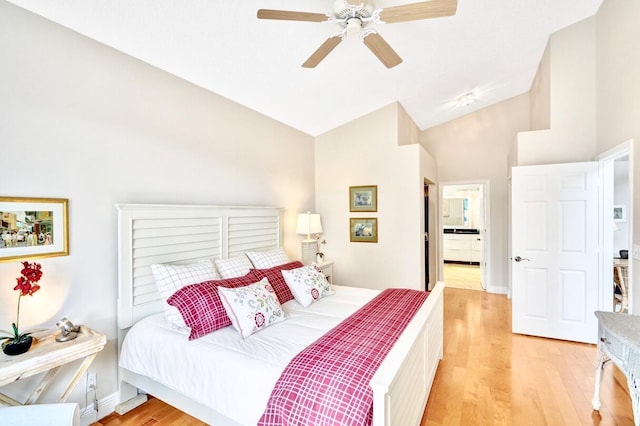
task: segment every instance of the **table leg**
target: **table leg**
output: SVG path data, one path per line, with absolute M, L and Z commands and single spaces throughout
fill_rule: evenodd
M 66 402 L 67 398 L 69 397 L 71 392 L 75 387 L 82 376 L 87 370 L 93 361 L 97 354 L 95 353 L 86 357 L 81 364 L 75 374 L 58 400 L 59 404 L 60 403 Z
M 22 405 L 21 403 L 1 393 L 0 394 L 0 406 L 18 406 Z
M 38 385 L 32 393 L 27 400 L 24 405 L 29 405 L 35 403 L 40 396 L 43 392 L 50 384 L 53 380 L 60 367 L 54 367 L 47 372 Z
M 592 405 L 594 410 L 599 410 L 601 406 L 600 395 L 600 391 L 602 380 L 603 372 L 606 365 L 610 360 L 608 356 L 598 347 L 598 352 L 596 361 L 595 366 L 595 387 L 594 394 L 592 400 Z

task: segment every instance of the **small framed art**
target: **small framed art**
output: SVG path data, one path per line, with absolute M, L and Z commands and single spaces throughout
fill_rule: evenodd
M 377 212 L 377 188 L 376 184 L 371 186 L 353 186 L 349 187 L 350 199 L 350 212 Z
M 613 210 L 613 217 L 615 222 L 625 222 L 627 221 L 626 214 L 626 206 L 624 205 L 614 205 Z
M 69 254 L 68 243 L 68 199 L 47 198 L 0 197 L 0 261 L 7 261 L 16 259 L 61 256 Z
M 350 242 L 365 242 L 378 243 L 378 222 L 377 218 L 350 218 Z

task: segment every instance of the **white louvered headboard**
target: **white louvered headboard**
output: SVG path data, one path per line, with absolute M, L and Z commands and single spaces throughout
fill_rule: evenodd
M 119 283 L 118 304 L 118 325 L 120 329 L 130 328 L 137 321 L 153 313 L 162 311 L 161 301 L 157 292 L 149 265 L 156 263 L 190 263 L 200 260 L 233 257 L 248 251 L 258 251 L 282 246 L 282 209 L 267 207 L 239 207 L 196 205 L 170 205 L 118 204 L 116 208 L 118 212 L 118 279 Z

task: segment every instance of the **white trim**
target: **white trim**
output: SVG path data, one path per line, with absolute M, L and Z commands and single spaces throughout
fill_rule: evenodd
M 98 411 L 96 412 L 93 408 L 93 403 L 89 402 L 87 406 L 81 411 L 80 418 L 80 426 L 88 426 L 96 422 L 107 415 L 113 413 L 118 400 L 118 394 L 117 392 L 98 400 Z

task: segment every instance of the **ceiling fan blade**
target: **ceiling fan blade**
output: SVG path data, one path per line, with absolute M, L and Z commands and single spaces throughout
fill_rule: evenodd
M 364 43 L 387 68 L 391 68 L 399 65 L 402 61 L 402 59 L 378 33 L 371 33 L 363 38 Z
M 303 63 L 302 67 L 307 68 L 313 68 L 317 66 L 342 40 L 341 36 L 337 35 L 329 38 Z
M 392 23 L 426 19 L 444 17 L 454 15 L 457 10 L 457 0 L 433 0 L 391 7 L 384 9 L 380 12 L 380 20 L 386 23 Z
M 277 10 L 263 9 L 259 9 L 256 16 L 260 19 L 285 20 L 299 21 L 322 22 L 328 20 L 328 16 L 324 14 L 318 13 L 301 12 Z

